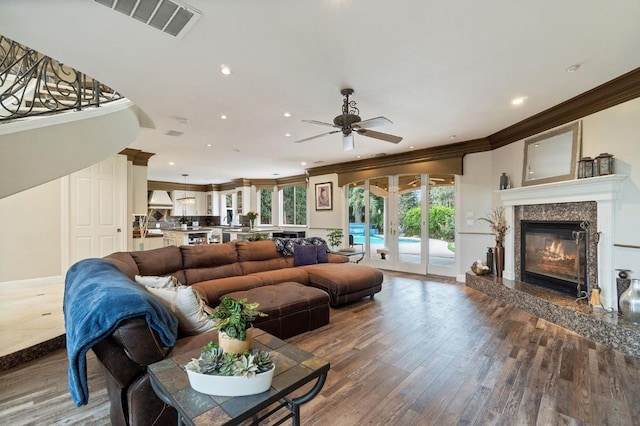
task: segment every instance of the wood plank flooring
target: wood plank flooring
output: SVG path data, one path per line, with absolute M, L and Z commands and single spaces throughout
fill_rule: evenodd
M 414 275 L 386 272 L 382 291 L 374 298 L 332 310 L 330 325 L 288 340 L 294 344 L 330 361 L 331 368 L 324 388 L 316 398 L 301 408 L 304 425 L 629 425 L 640 425 L 640 360 L 628 357 L 455 282 Z M 101 372 L 93 355 L 88 358 L 90 395 L 89 406 L 74 408 L 67 390 L 66 353 L 60 351 L 0 375 L 0 424 L 109 425 L 108 400 Z

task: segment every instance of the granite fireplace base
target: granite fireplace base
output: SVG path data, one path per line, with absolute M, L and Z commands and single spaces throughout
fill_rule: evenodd
M 616 313 L 605 313 L 601 308 L 595 308 L 591 313 L 587 301 L 575 302 L 575 298 L 561 293 L 525 283 L 491 275 L 478 276 L 471 272 L 466 272 L 466 282 L 467 286 L 497 299 L 502 300 L 545 320 L 572 331 L 596 342 L 635 358 L 640 358 L 640 326 L 631 323 Z

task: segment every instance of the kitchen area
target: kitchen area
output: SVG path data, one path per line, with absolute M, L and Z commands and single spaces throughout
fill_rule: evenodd
M 304 231 L 289 231 L 274 227 L 264 226 L 252 230 L 249 219 L 243 214 L 242 204 L 249 205 L 249 199 L 245 201 L 241 191 L 230 194 L 219 195 L 213 192 L 168 190 L 149 190 L 148 214 L 133 214 L 133 242 L 132 246 L 134 250 L 149 250 L 172 245 L 178 246 L 183 245 L 217 244 L 235 240 L 244 241 L 269 239 L 273 236 L 306 236 Z

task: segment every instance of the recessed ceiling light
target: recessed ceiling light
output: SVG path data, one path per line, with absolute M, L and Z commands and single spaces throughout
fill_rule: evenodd
M 289 112 L 285 112 L 283 115 L 285 117 L 291 117 L 291 114 Z
M 576 71 L 580 68 L 580 64 L 575 64 L 566 68 L 566 72 L 572 73 Z
M 456 139 L 457 135 L 453 134 L 455 135 L 451 135 L 450 138 L 451 139 Z
M 279 173 L 272 173 L 272 176 L 278 176 L 281 174 Z
M 175 166 L 175 162 L 169 162 L 169 165 L 173 166 L 174 164 Z
M 522 97 L 518 97 L 513 99 L 511 103 L 515 106 L 522 105 L 527 98 L 528 97 L 524 96 Z
M 409 145 L 409 149 L 414 149 L 415 148 L 412 144 L 410 147 Z
M 237 154 L 241 152 L 240 151 L 239 149 L 233 149 L 233 152 Z
M 223 64 L 220 68 L 220 72 L 224 75 L 230 75 L 231 73 L 231 69 L 227 66 Z
M 211 147 L 213 145 L 209 143 L 205 145 L 208 147 Z
M 292 135 L 290 133 L 286 133 L 285 135 L 286 137 L 290 137 Z
M 179 123 L 184 124 L 189 124 L 190 122 L 191 121 L 187 118 L 183 117 L 178 117 L 178 119 Z
M 302 162 L 300 163 L 302 166 L 306 166 L 308 164 L 306 162 Z
M 222 120 L 226 120 L 228 118 L 227 115 L 222 114 L 220 117 Z
M 361 155 L 357 155 L 357 158 L 360 159 L 361 157 Z

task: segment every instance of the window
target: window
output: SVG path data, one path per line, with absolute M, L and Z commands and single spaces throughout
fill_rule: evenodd
M 259 224 L 268 225 L 273 223 L 272 218 L 272 209 L 273 191 L 270 189 L 259 189 L 257 192 L 257 197 L 259 217 L 258 216 Z
M 295 186 L 282 189 L 282 217 L 283 225 L 306 225 L 307 213 L 307 192 L 305 188 Z

